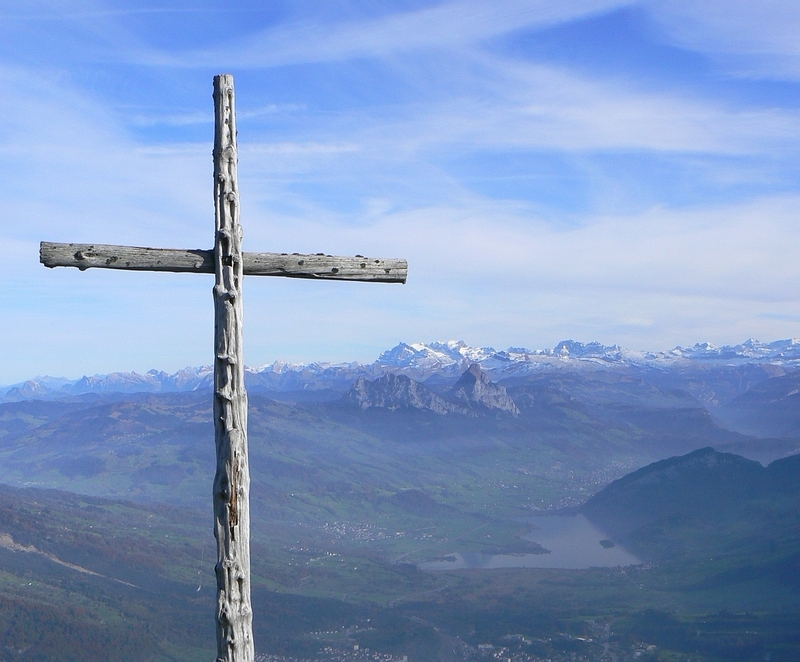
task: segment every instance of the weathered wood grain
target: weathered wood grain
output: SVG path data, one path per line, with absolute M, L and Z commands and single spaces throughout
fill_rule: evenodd
M 80 269 L 99 268 L 147 271 L 206 273 L 214 273 L 213 250 L 186 250 L 91 244 L 40 242 L 40 262 L 47 267 L 75 267 Z M 361 256 L 347 257 L 317 254 L 254 253 L 246 251 L 243 255 L 243 275 L 277 276 L 295 278 L 397 283 L 405 283 L 408 269 L 406 260 L 394 258 L 369 258 Z
M 244 275 L 280 276 L 298 278 L 394 283 L 406 283 L 408 267 L 406 260 L 394 258 L 369 258 L 361 256 L 346 257 L 317 254 L 306 255 L 301 254 L 253 253 L 244 254 Z
M 46 267 L 75 267 L 82 270 L 94 268 L 119 269 L 137 271 L 191 272 L 200 273 L 214 273 L 213 250 L 183 250 L 95 244 L 40 242 L 40 262 Z
M 233 77 L 224 73 L 214 77 L 215 132 L 214 157 L 215 245 L 213 255 L 215 282 L 213 293 L 215 312 L 214 402 L 213 406 L 217 465 L 213 490 L 214 516 L 218 555 L 215 570 L 217 582 L 217 662 L 254 662 L 250 579 L 250 541 L 249 488 L 250 483 L 247 434 L 247 398 L 244 382 L 244 363 L 242 349 L 242 300 L 243 266 L 241 247 L 242 232 L 239 220 L 239 200 L 237 176 L 237 153 Z

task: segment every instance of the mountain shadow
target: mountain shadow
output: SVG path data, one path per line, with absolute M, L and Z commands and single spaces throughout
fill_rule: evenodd
M 412 514 L 423 517 L 434 517 L 445 516 L 456 511 L 450 506 L 438 502 L 422 490 L 413 488 L 399 491 L 389 497 L 390 501 L 404 510 Z
M 740 561 L 752 566 L 754 559 L 779 567 L 795 564 L 800 572 L 800 522 L 796 516 L 800 503 L 800 455 L 774 461 L 766 468 L 757 462 L 729 453 L 720 453 L 711 448 L 704 448 L 688 454 L 656 462 L 613 482 L 589 499 L 580 510 L 615 541 L 624 543 L 641 557 L 649 560 L 729 558 L 734 566 Z
M 743 433 L 759 437 L 779 437 L 800 438 L 800 370 L 766 380 L 752 386 L 745 392 L 715 412 L 716 417 L 729 428 Z
M 763 492 L 765 469 L 757 462 L 729 453 L 720 453 L 711 448 L 703 448 L 685 455 L 656 462 L 614 481 L 586 502 L 582 511 L 589 516 L 600 519 L 607 526 L 612 524 L 616 534 L 625 536 L 642 526 L 662 518 L 674 516 L 679 513 L 706 514 L 728 508 L 733 504 L 755 497 Z

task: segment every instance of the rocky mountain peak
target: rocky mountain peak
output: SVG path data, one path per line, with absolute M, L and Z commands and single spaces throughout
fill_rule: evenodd
M 385 408 L 390 410 L 403 409 L 412 409 L 428 411 L 441 415 L 453 413 L 465 413 L 464 408 L 446 400 L 432 391 L 422 384 L 404 375 L 386 373 L 381 377 L 371 381 L 362 376 L 357 379 L 345 397 L 345 399 L 363 409 L 376 408 Z
M 472 363 L 451 390 L 451 396 L 455 401 L 462 402 L 470 406 L 477 406 L 489 409 L 507 412 L 515 416 L 519 415 L 519 410 L 513 400 L 508 394 L 504 386 L 492 382 L 487 374 L 478 363 Z
M 46 395 L 50 390 L 38 380 L 28 380 L 20 385 L 9 389 L 5 396 L 5 400 L 12 401 L 40 398 Z

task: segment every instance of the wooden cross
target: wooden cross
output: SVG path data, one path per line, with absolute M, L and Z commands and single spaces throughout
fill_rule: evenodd
M 217 635 L 217 662 L 252 662 L 254 658 L 250 588 L 250 560 L 249 473 L 247 435 L 247 401 L 242 353 L 242 284 L 244 275 L 260 275 L 299 278 L 405 283 L 408 263 L 401 259 L 378 259 L 362 257 L 338 257 L 322 254 L 309 255 L 242 252 L 237 175 L 237 147 L 233 79 L 229 74 L 214 76 L 215 133 L 213 157 L 214 163 L 215 236 L 214 250 L 177 250 L 91 244 L 64 244 L 41 242 L 40 260 L 46 267 L 69 266 L 84 270 L 92 267 L 129 270 L 207 273 L 215 273 L 213 293 L 215 312 L 213 417 L 215 426 L 216 468 L 213 490 L 215 529 L 218 553 L 215 569 L 217 584 L 216 631 Z

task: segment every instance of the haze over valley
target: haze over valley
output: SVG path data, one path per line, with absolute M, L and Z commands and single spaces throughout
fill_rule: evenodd
M 600 659 L 685 654 L 699 660 L 755 659 L 754 654 L 789 660 L 797 650 L 788 633 L 797 621 L 800 586 L 786 578 L 797 576 L 800 541 L 797 521 L 800 437 L 800 344 L 790 340 L 761 343 L 751 340 L 729 348 L 703 344 L 656 353 L 631 352 L 617 346 L 565 341 L 548 350 L 474 348 L 460 342 L 398 344 L 371 363 L 274 364 L 248 372 L 254 598 L 270 616 L 256 623 L 257 649 L 263 654 L 319 659 L 358 659 L 364 650 L 410 660 L 479 659 L 492 651 L 524 660 Z M 177 373 L 116 373 L 70 380 L 42 376 L 4 389 L 0 406 L 0 480 L 3 484 L 0 541 L 8 608 L 61 624 L 127 659 L 200 659 L 213 645 L 206 623 L 213 595 L 210 495 L 215 453 L 208 368 L 188 368 Z M 5 631 L 6 646 L 43 656 L 54 641 L 31 627 Z M 721 613 L 704 639 L 687 634 L 711 613 Z M 134 655 L 128 622 L 147 645 Z M 114 627 L 97 630 L 96 615 L 103 612 Z M 771 634 L 762 636 L 742 634 L 755 627 Z

